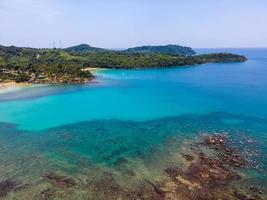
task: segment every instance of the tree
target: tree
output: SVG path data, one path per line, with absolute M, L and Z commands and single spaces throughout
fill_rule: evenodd
M 29 80 L 29 76 L 28 75 L 24 73 L 21 73 L 17 75 L 15 79 L 15 82 L 19 83 L 23 82 L 27 82 Z

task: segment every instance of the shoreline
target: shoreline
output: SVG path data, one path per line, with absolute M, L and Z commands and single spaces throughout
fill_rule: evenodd
M 34 84 L 24 82 L 22 83 L 17 83 L 13 81 L 8 82 L 0 83 L 0 94 L 3 93 L 10 91 L 16 90 L 17 89 L 26 87 L 31 86 Z
M 83 68 L 82 71 L 88 71 L 92 73 L 94 76 L 94 72 L 95 73 L 109 69 L 108 68 L 94 67 L 85 67 L 87 68 Z
M 24 82 L 18 83 L 14 81 L 10 81 L 8 82 L 4 82 L 0 83 L 0 94 L 1 94 L 5 93 L 10 92 L 24 88 L 32 86 L 40 85 L 44 85 L 48 84 L 49 85 L 60 84 L 64 84 L 63 82 L 46 82 L 34 83 Z M 80 84 L 92 83 L 95 78 L 95 76 L 93 77 L 91 77 L 86 80 L 82 82 L 69 82 L 65 84 Z M 99 69 L 95 70 L 98 71 Z

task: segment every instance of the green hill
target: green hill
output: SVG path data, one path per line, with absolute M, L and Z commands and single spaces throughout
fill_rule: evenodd
M 93 53 L 102 52 L 112 52 L 127 53 L 131 53 L 158 54 L 178 55 L 184 56 L 188 56 L 196 54 L 196 53 L 192 48 L 178 45 L 174 45 L 154 46 L 143 46 L 139 47 L 129 48 L 126 50 L 119 50 L 117 51 L 106 49 L 101 48 L 93 47 L 87 44 L 81 44 L 79 45 L 70 47 L 65 49 L 66 51 L 76 53 L 90 53 L 95 52 Z
M 66 51 L 78 53 L 82 53 L 97 52 L 103 52 L 108 51 L 110 50 L 94 47 L 93 47 L 87 44 L 80 44 L 80 45 L 69 47 L 65 49 Z
M 158 54 L 162 54 L 177 55 L 181 55 L 185 56 L 192 55 L 196 54 L 196 53 L 192 48 L 183 46 L 175 45 L 166 45 L 164 46 L 145 46 L 130 48 L 126 50 L 125 51 L 125 52 L 132 53 L 143 53 Z

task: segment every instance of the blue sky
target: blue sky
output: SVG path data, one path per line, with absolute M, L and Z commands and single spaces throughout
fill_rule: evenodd
M 195 48 L 202 47 L 267 47 L 267 0 L 0 0 L 0 44 L 5 45 L 30 46 L 33 47 L 52 47 L 53 41 L 59 46 L 59 41 L 62 40 L 62 46 L 65 47 L 81 43 L 87 43 L 94 46 L 109 48 L 123 48 L 144 45 L 176 44 L 187 45 Z

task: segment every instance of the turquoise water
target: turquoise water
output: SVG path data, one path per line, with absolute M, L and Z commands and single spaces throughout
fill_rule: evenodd
M 224 64 L 209 64 L 184 67 L 175 67 L 166 69 L 132 70 L 107 70 L 96 72 L 97 78 L 93 83 L 80 85 L 47 85 L 25 88 L 11 92 L 0 94 L 0 180 L 14 178 L 30 182 L 33 186 L 24 194 L 26 199 L 32 199 L 26 195 L 33 194 L 39 195 L 41 188 L 47 188 L 47 183 L 41 181 L 44 174 L 51 171 L 57 171 L 75 177 L 76 182 L 82 183 L 85 177 L 91 177 L 96 178 L 104 170 L 117 174 L 122 174 L 119 180 L 131 183 L 132 188 L 137 180 L 144 178 L 151 180 L 160 179 L 166 167 L 180 163 L 178 152 L 191 150 L 185 145 L 187 140 L 192 140 L 201 133 L 227 132 L 233 140 L 234 145 L 246 150 L 246 157 L 252 162 L 252 168 L 247 172 L 250 178 L 245 179 L 264 188 L 267 182 L 267 49 L 199 49 L 199 52 L 227 51 L 246 55 L 249 59 L 246 63 Z M 128 168 L 118 168 L 119 163 L 127 161 Z M 250 145 L 243 144 L 243 138 L 254 142 Z M 136 174 L 135 178 L 127 176 L 130 170 Z M 81 190 L 80 194 L 84 194 L 84 187 L 76 187 L 77 191 Z M 75 197 L 70 195 L 70 200 Z
M 177 116 L 183 114 L 207 114 L 213 112 L 225 112 L 250 116 L 255 116 L 263 118 L 267 118 L 267 55 L 267 50 L 235 50 L 249 57 L 249 61 L 245 63 L 229 64 L 208 64 L 200 66 L 151 70 L 108 70 L 100 73 L 95 83 L 77 86 L 50 86 L 39 88 L 25 89 L 18 92 L 0 95 L 0 121 L 17 124 L 19 129 L 26 130 L 40 130 L 82 121 L 101 119 L 142 120 L 149 120 L 169 116 Z

